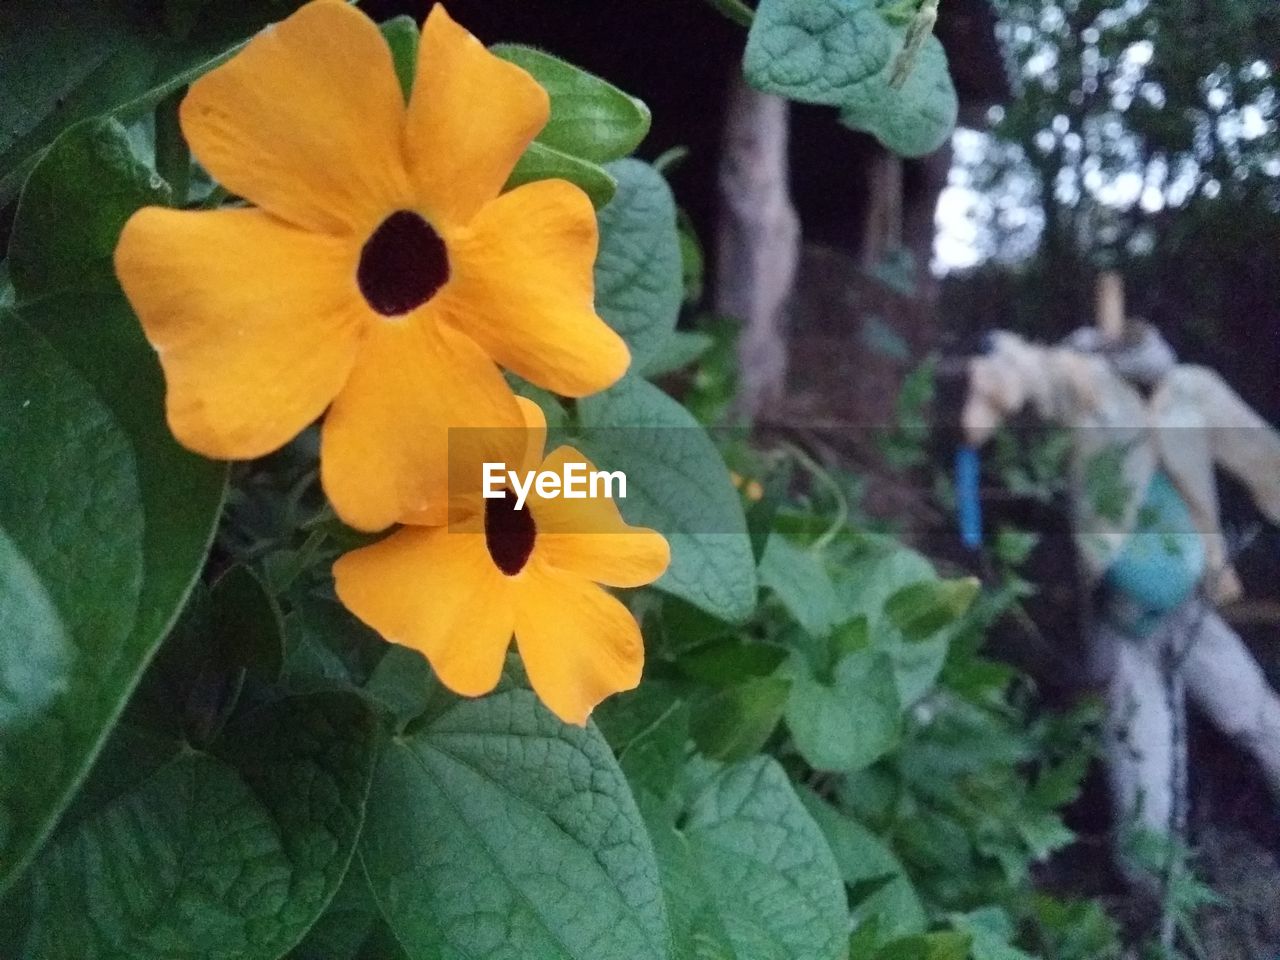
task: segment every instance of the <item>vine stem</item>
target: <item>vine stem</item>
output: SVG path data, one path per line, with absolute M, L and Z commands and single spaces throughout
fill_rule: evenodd
M 816 552 L 822 551 L 848 522 L 849 508 L 847 497 L 838 483 L 825 468 L 800 447 L 789 441 L 784 441 L 782 445 L 795 460 L 831 493 L 836 503 L 836 514 L 828 528 L 812 543 L 811 548 Z
M 741 0 L 706 0 L 710 5 L 730 20 L 744 27 L 750 27 L 754 19 L 754 11 Z

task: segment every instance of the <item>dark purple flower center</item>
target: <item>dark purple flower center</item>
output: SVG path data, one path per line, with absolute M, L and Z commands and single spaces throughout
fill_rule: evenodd
M 440 236 L 425 219 L 410 210 L 399 210 L 388 216 L 373 232 L 362 249 L 357 270 L 357 281 L 362 294 L 373 309 L 384 316 L 394 316 L 406 313 L 428 301 L 449 279 L 450 271 L 446 247 Z
M 505 491 L 501 498 L 486 498 L 484 526 L 487 547 L 492 559 L 501 572 L 508 576 L 514 576 L 525 566 L 533 550 L 536 537 L 536 526 L 531 513 L 527 508 L 519 510 L 515 508 L 516 498 L 510 491 Z

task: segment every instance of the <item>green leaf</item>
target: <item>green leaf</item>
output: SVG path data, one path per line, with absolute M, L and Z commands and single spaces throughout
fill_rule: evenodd
M 422 653 L 397 644 L 389 644 L 365 686 L 365 690 L 382 704 L 394 718 L 398 730 L 425 713 L 431 705 L 432 697 L 439 689 L 429 665 Z
M 562 152 L 536 141 L 531 143 L 519 160 L 504 188 L 509 190 L 526 183 L 549 179 L 563 179 L 575 184 L 585 192 L 597 210 L 608 204 L 614 196 L 617 189 L 617 182 L 605 169 L 594 163 Z
M 179 449 L 164 423 L 162 378 L 153 352 L 113 280 L 100 275 L 129 206 L 155 197 L 155 183 L 118 147 L 119 125 L 94 123 L 67 132 L 32 173 L 14 224 L 10 257 L 20 314 L 0 314 L 0 531 L 21 562 L 13 576 L 42 587 L 25 612 L 13 615 L 0 637 L 0 674 L 6 708 L 0 728 L 0 890 L 21 870 L 79 783 L 154 651 L 172 624 L 205 558 L 222 501 L 226 468 Z
M 494 54 L 525 69 L 549 93 L 551 104 L 550 120 L 537 137 L 540 142 L 564 153 L 598 163 L 602 163 L 629 155 L 648 133 L 651 119 L 649 110 L 642 102 L 592 74 L 545 52 L 526 46 L 511 44 L 499 44 L 490 48 Z
M 749 81 L 760 89 L 802 102 L 838 106 L 867 95 L 864 91 L 887 69 L 895 51 L 891 29 L 872 4 L 863 0 L 760 0 L 750 31 L 744 59 L 744 72 Z
M 972 938 L 971 955 L 974 960 L 1035 960 L 1031 956 L 1011 944 L 1014 934 L 1012 922 L 1004 911 L 997 907 L 988 907 L 963 915 L 952 916 L 952 921 L 957 930 L 966 934 Z
M 873 648 L 886 653 L 892 659 L 901 702 L 905 705 L 913 704 L 933 686 L 945 663 L 950 641 L 948 635 L 908 643 L 886 612 L 885 606 L 892 595 L 902 588 L 922 581 L 937 578 L 932 565 L 921 555 L 888 538 L 867 537 L 863 539 L 855 556 L 840 568 L 836 580 L 837 593 L 841 602 L 841 620 L 866 617 Z
M 291 690 L 300 691 L 331 688 L 335 686 L 365 686 L 391 647 L 378 634 L 357 619 L 339 602 L 296 590 L 288 599 L 292 608 L 286 620 L 286 652 L 281 681 Z M 380 690 L 374 690 L 373 696 L 388 706 L 391 701 Z
M 836 663 L 831 685 L 821 682 L 801 657 L 792 658 L 793 684 L 786 711 L 787 723 L 801 755 L 813 768 L 829 771 L 854 772 L 867 766 L 891 750 L 899 741 L 901 725 L 901 707 L 891 659 L 883 651 L 863 650 L 847 654 Z
M 748 960 L 738 954 L 730 940 L 719 906 L 714 899 L 710 883 L 704 878 L 688 839 L 674 825 L 675 818 L 670 808 L 641 793 L 638 798 L 655 850 L 660 867 L 662 888 L 672 934 L 672 960 Z
M 853 903 L 853 918 L 857 924 L 875 922 L 879 931 L 890 936 L 902 936 L 924 932 L 928 921 L 926 911 L 902 863 L 884 840 L 858 821 L 841 813 L 810 790 L 800 790 L 801 800 L 821 830 L 833 853 L 844 883 L 854 890 L 874 883 L 873 892 Z
M 924 640 L 956 622 L 966 613 L 979 591 L 979 581 L 973 577 L 951 580 L 927 580 L 901 588 L 890 596 L 885 604 L 885 614 L 899 629 L 906 640 L 912 642 Z
M 10 270 L 18 304 L 60 294 L 97 280 L 114 284 L 113 253 L 123 225 L 133 212 L 145 205 L 167 205 L 170 198 L 168 185 L 141 159 L 125 128 L 115 120 L 90 121 L 67 132 L 48 152 L 30 177 L 18 203 L 9 250 Z
M 696 305 L 702 300 L 707 272 L 707 258 L 694 223 L 685 211 L 678 209 L 677 216 L 682 268 L 683 299 L 685 304 Z M 707 334 L 700 334 L 705 340 L 705 349 L 710 347 L 713 341 Z M 655 167 L 666 176 L 669 168 L 655 162 Z M 686 337 L 698 337 L 698 332 L 689 332 Z
M 639 368 L 639 372 L 647 378 L 656 379 L 681 370 L 696 362 L 714 346 L 714 339 L 707 333 L 700 331 L 675 330 L 663 343 L 658 352 Z
M 971 939 L 968 935 L 952 931 L 943 931 L 932 933 L 915 935 L 895 940 L 885 945 L 875 953 L 874 960 L 969 960 Z
M 743 678 L 769 676 L 787 659 L 787 650 L 784 646 L 762 643 L 744 643 L 736 640 L 714 641 L 691 652 L 682 654 L 675 665 L 682 674 L 707 684 L 718 687 L 729 686 Z
M 394 68 L 406 102 L 410 99 L 415 75 L 420 35 L 416 21 L 408 15 L 400 15 L 381 24 L 380 29 L 391 51 Z
M 667 683 L 647 678 L 637 689 L 610 698 L 598 706 L 593 717 L 611 747 L 634 790 L 646 792 L 656 798 L 665 798 L 671 792 L 684 763 L 689 737 L 689 707 Z
M 936 151 L 951 133 L 956 120 L 958 103 L 941 44 L 931 35 L 925 40 L 912 70 L 900 88 L 891 85 L 892 63 L 906 38 L 906 26 L 889 23 L 872 0 L 761 0 L 750 30 L 744 62 L 745 77 L 759 89 L 802 102 L 838 107 L 844 124 L 872 134 L 891 151 L 914 157 Z
M 238 564 L 222 575 L 211 590 L 197 583 L 182 615 L 158 651 L 128 705 L 123 722 L 144 726 L 151 730 L 202 747 L 213 740 L 235 706 L 247 675 L 262 683 L 273 683 L 280 675 L 283 658 L 283 625 L 279 606 L 254 574 Z
M 760 565 L 760 576 L 762 585 L 771 589 L 786 609 L 807 633 L 816 638 L 825 637 L 831 633 L 838 616 L 835 589 L 820 556 L 812 550 L 799 546 L 780 535 L 769 536 Z
M 713 957 L 735 960 L 833 960 L 846 956 L 848 917 L 844 891 L 834 859 L 816 824 L 804 809 L 781 767 L 772 759 L 760 757 L 719 770 L 693 795 L 678 827 L 656 816 L 651 821 L 676 935 L 678 958 Z
M 130 0 L 97 0 L 88 4 L 73 0 L 7 0 L 0 8 L 0 62 L 5 65 L 5 97 L 0 102 L 0 204 L 12 196 L 42 150 L 74 122 L 109 114 L 126 120 L 140 117 L 167 96 L 226 59 L 236 50 L 239 43 L 271 20 L 283 18 L 301 3 L 297 0 L 245 4 L 227 0 L 205 3 L 181 24 L 145 14 Z
M 562 179 L 581 187 L 597 210 L 610 202 L 619 184 L 596 162 L 629 153 L 631 146 L 614 155 L 608 147 L 616 147 L 623 132 L 617 124 L 643 110 L 644 126 L 636 142 L 648 131 L 649 110 L 617 88 L 547 54 L 526 47 L 498 45 L 492 51 L 529 69 L 531 63 L 548 73 L 548 79 L 535 75 L 552 96 L 552 119 L 518 161 L 504 189 L 512 189 L 537 180 Z M 411 95 L 417 64 L 418 28 L 412 17 L 396 17 L 381 25 L 405 100 Z M 604 140 L 601 145 L 578 146 L 576 141 L 590 133 L 594 123 Z M 626 102 L 625 112 L 616 97 Z
M 563 725 L 508 678 L 496 692 L 481 700 L 452 699 L 391 743 L 378 765 L 360 852 L 380 911 L 412 959 L 536 957 L 540 960 L 659 959 L 668 956 L 668 933 L 653 850 L 624 777 L 599 731 Z
M 362 699 L 349 693 L 330 692 L 287 697 L 235 717 L 208 752 L 196 751 L 178 741 L 149 742 L 133 736 L 119 737 L 103 755 L 103 765 L 145 767 L 147 772 L 92 813 L 62 827 L 28 874 L 32 922 L 24 957 L 33 960 L 168 960 L 176 956 L 197 960 L 274 960 L 296 943 L 324 909 L 345 875 L 360 827 L 379 735 L 374 716 Z
M 651 527 L 663 533 L 671 543 L 672 564 L 655 586 L 723 619 L 741 622 L 754 610 L 757 590 L 756 571 L 741 504 L 721 457 L 705 431 L 684 407 L 648 382 L 628 376 L 611 389 L 579 401 L 581 447 L 597 464 L 624 471 L 628 479 L 627 497 L 618 503 L 627 522 Z
M 599 212 L 600 246 L 595 267 L 596 307 L 603 319 L 626 340 L 631 350 L 633 369 L 641 370 L 659 354 L 674 330 L 682 302 L 683 272 L 674 200 L 667 182 L 652 166 L 629 158 L 611 164 L 606 168 L 619 185 L 615 197 Z
M 212 634 L 208 639 L 208 645 L 218 651 L 227 667 L 244 669 L 264 682 L 272 682 L 280 676 L 284 656 L 283 619 L 279 606 L 258 577 L 244 566 L 235 565 L 215 582 L 210 592 L 213 613 Z
M 747 27 L 751 25 L 754 15 L 752 9 L 741 0 L 707 0 L 712 6 L 726 17 L 741 26 Z
M 699 750 L 708 757 L 727 762 L 736 762 L 760 752 L 782 718 L 791 684 L 784 676 L 751 678 L 717 691 L 710 696 L 694 703 L 690 725 Z
M 955 126 L 958 115 L 958 98 L 950 76 L 946 54 L 940 41 L 930 34 L 924 41 L 912 70 L 901 87 L 878 88 L 874 97 L 847 103 L 841 113 L 841 121 L 849 127 L 870 133 L 891 150 L 903 156 L 914 157 L 930 154 L 945 144 Z
M 687 656 L 718 641 L 725 641 L 738 635 L 739 627 L 708 613 L 696 606 L 675 596 L 668 595 L 661 598 L 657 616 L 650 615 L 646 626 L 646 642 L 651 641 L 663 658 L 683 664 Z
M 361 864 L 353 860 L 341 885 L 325 911 L 294 950 L 288 954 L 289 960 L 407 960 L 407 956 L 379 914 Z

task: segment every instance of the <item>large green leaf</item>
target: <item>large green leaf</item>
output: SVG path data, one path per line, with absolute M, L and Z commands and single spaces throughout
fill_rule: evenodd
M 840 105 L 866 95 L 866 91 L 888 67 L 895 52 L 892 32 L 873 4 L 864 0 L 760 0 L 749 34 L 744 60 L 744 71 L 749 82 L 760 88 L 801 102 L 830 105 Z
M 537 137 L 540 142 L 559 151 L 601 164 L 628 155 L 638 146 L 648 131 L 651 119 L 648 107 L 601 78 L 541 50 L 517 44 L 498 44 L 491 48 L 492 52 L 529 72 L 548 92 L 551 102 L 551 119 Z
M 786 709 L 786 720 L 797 748 L 808 763 L 819 770 L 849 772 L 860 770 L 887 753 L 898 742 L 901 728 L 901 708 L 891 658 L 881 651 L 866 649 L 846 653 L 834 666 L 832 682 L 828 684 L 816 677 L 806 659 L 798 654 L 791 661 L 793 681 Z
M 760 757 L 716 771 L 693 796 L 678 826 L 656 808 L 650 817 L 677 942 L 678 958 L 716 957 L 731 960 L 835 960 L 846 955 L 848 918 L 844 889 L 833 856 L 816 824 L 805 810 L 780 766 L 770 758 Z
M 308 932 L 305 938 L 288 956 L 290 960 L 407 960 L 407 956 L 380 915 L 361 865 L 354 861 L 342 884 L 324 913 Z
M 599 213 L 600 247 L 595 266 L 596 306 L 602 317 L 623 336 L 631 350 L 633 369 L 642 369 L 659 354 L 675 328 L 683 297 L 683 273 L 675 203 L 666 180 L 652 166 L 629 158 L 611 164 L 606 168 L 618 183 L 617 194 Z
M 613 388 L 579 402 L 582 448 L 594 461 L 609 470 L 623 470 L 628 480 L 627 497 L 618 503 L 627 522 L 656 528 L 668 538 L 673 553 L 669 570 L 655 585 L 731 622 L 745 619 L 754 609 L 757 590 L 756 571 L 742 506 L 721 457 L 705 431 L 685 408 L 650 383 L 629 375 Z
M 132 119 L 229 56 L 237 44 L 266 23 L 284 17 L 300 4 L 300 0 L 276 0 L 247 4 L 231 0 L 209 0 L 193 3 L 167 2 L 162 17 L 135 0 L 7 0 L 0 8 L 0 64 L 4 64 L 5 95 L 0 101 L 0 203 L 14 195 L 38 154 L 69 126 L 80 120 L 110 114 Z
M 378 764 L 360 853 L 382 915 L 413 960 L 439 960 L 534 957 L 544 960 L 660 960 L 668 955 L 668 931 L 652 846 L 621 770 L 599 731 L 563 725 L 541 706 L 533 694 L 507 677 L 496 692 L 481 700 L 446 699 L 392 742 Z
M 809 789 L 799 792 L 804 805 L 819 827 L 831 848 L 845 884 L 855 891 L 863 892 L 853 901 L 853 916 L 856 923 L 875 922 L 880 933 L 891 936 L 903 936 L 924 932 L 928 921 L 926 911 L 901 862 L 888 845 L 863 824 L 843 814 Z
M 959 105 L 941 44 L 932 36 L 927 37 L 905 82 L 895 87 L 890 81 L 895 57 L 903 47 L 907 25 L 892 23 L 881 14 L 874 0 L 761 0 L 751 27 L 744 62 L 746 78 L 757 88 L 802 102 L 838 107 L 845 125 L 874 134 L 889 150 L 912 157 L 937 150 L 952 133 Z
M 139 155 L 125 128 L 114 120 L 88 121 L 66 132 L 44 156 L 26 184 L 18 206 L 8 252 L 11 278 L 19 306 L 65 293 L 97 281 L 114 282 L 112 256 L 123 224 L 133 212 L 145 205 L 167 205 L 171 197 L 168 186 Z
M 491 48 L 495 54 L 526 69 L 549 92 L 551 103 L 550 120 L 520 159 L 506 186 L 510 188 L 533 181 L 552 178 L 565 179 L 581 187 L 598 210 L 612 204 L 620 188 L 618 170 L 599 165 L 629 154 L 648 132 L 650 116 L 646 105 L 601 79 L 547 53 L 522 45 L 500 44 Z
M 615 196 L 617 184 L 613 177 L 603 168 L 596 164 L 535 141 L 531 143 L 519 160 L 504 188 L 511 189 L 529 182 L 550 179 L 562 179 L 573 183 L 583 190 L 597 209 L 604 207 Z
M 762 585 L 769 588 L 801 627 L 814 638 L 822 638 L 830 634 L 837 621 L 837 600 L 833 584 L 820 555 L 811 550 L 798 546 L 781 535 L 769 536 L 760 565 L 760 576 Z
M 933 152 L 945 144 L 955 126 L 958 116 L 958 98 L 949 72 L 946 54 L 942 45 L 933 35 L 925 39 L 915 62 L 901 87 L 876 85 L 875 94 L 845 103 L 841 112 L 841 120 L 847 126 L 870 133 L 895 152 L 908 157 L 922 156 Z
M 914 642 L 925 640 L 958 621 L 966 613 L 980 589 L 979 581 L 974 576 L 949 580 L 929 579 L 899 589 L 887 599 L 884 610 L 890 621 L 894 623 L 907 641 Z
M 739 683 L 727 686 L 693 703 L 690 725 L 699 750 L 708 757 L 729 762 L 741 760 L 760 752 L 781 720 L 787 703 L 790 684 L 786 677 L 747 677 Z
M 10 616 L 0 639 L 5 711 L 0 740 L 0 888 L 10 882 L 34 851 L 87 769 L 154 650 L 172 624 L 206 555 L 223 495 L 225 468 L 180 450 L 164 422 L 162 378 L 153 352 L 109 273 L 107 256 L 127 212 L 163 193 L 125 149 L 119 127 L 94 123 L 68 132 L 33 172 L 15 223 L 10 256 L 19 312 L 0 315 L 0 533 L 9 544 L 0 580 L 25 584 L 29 602 Z
M 887 609 L 890 599 L 902 589 L 928 581 L 937 581 L 937 576 L 927 559 L 890 538 L 866 537 L 859 541 L 855 554 L 841 566 L 835 579 L 843 619 L 866 618 L 871 645 L 892 658 L 901 703 L 905 705 L 913 704 L 932 687 L 941 671 L 949 649 L 951 631 L 942 631 L 933 636 L 908 642 Z
M 152 740 L 125 727 L 101 757 L 107 779 L 118 780 L 121 766 L 143 772 L 93 812 L 62 826 L 26 877 L 32 922 L 23 957 L 38 960 L 272 960 L 294 946 L 327 905 L 347 870 L 361 825 L 379 734 L 374 714 L 361 697 L 343 691 L 285 697 L 235 717 L 208 751 L 195 750 L 184 742 Z

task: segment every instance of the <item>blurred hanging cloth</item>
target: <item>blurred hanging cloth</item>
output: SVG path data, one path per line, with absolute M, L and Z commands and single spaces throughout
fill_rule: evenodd
M 970 389 L 961 421 L 971 444 L 983 443 L 1003 420 L 1029 405 L 1042 417 L 1065 425 L 1073 432 L 1071 489 L 1075 537 L 1087 576 L 1095 583 L 1133 590 L 1140 596 L 1160 575 L 1161 549 L 1173 542 L 1184 555 L 1182 567 L 1171 561 L 1165 571 L 1182 580 L 1189 570 L 1211 600 L 1220 603 L 1237 598 L 1241 588 L 1230 563 L 1220 525 L 1215 467 L 1221 467 L 1244 483 L 1263 514 L 1280 524 L 1280 436 L 1214 372 L 1202 366 L 1179 364 L 1159 333 L 1146 324 L 1135 324 L 1129 339 L 1113 347 L 1102 343 L 1096 329 L 1082 328 L 1060 346 L 1037 346 L 1007 331 L 992 334 L 988 352 L 970 360 Z M 1160 518 L 1151 526 L 1152 511 Z

